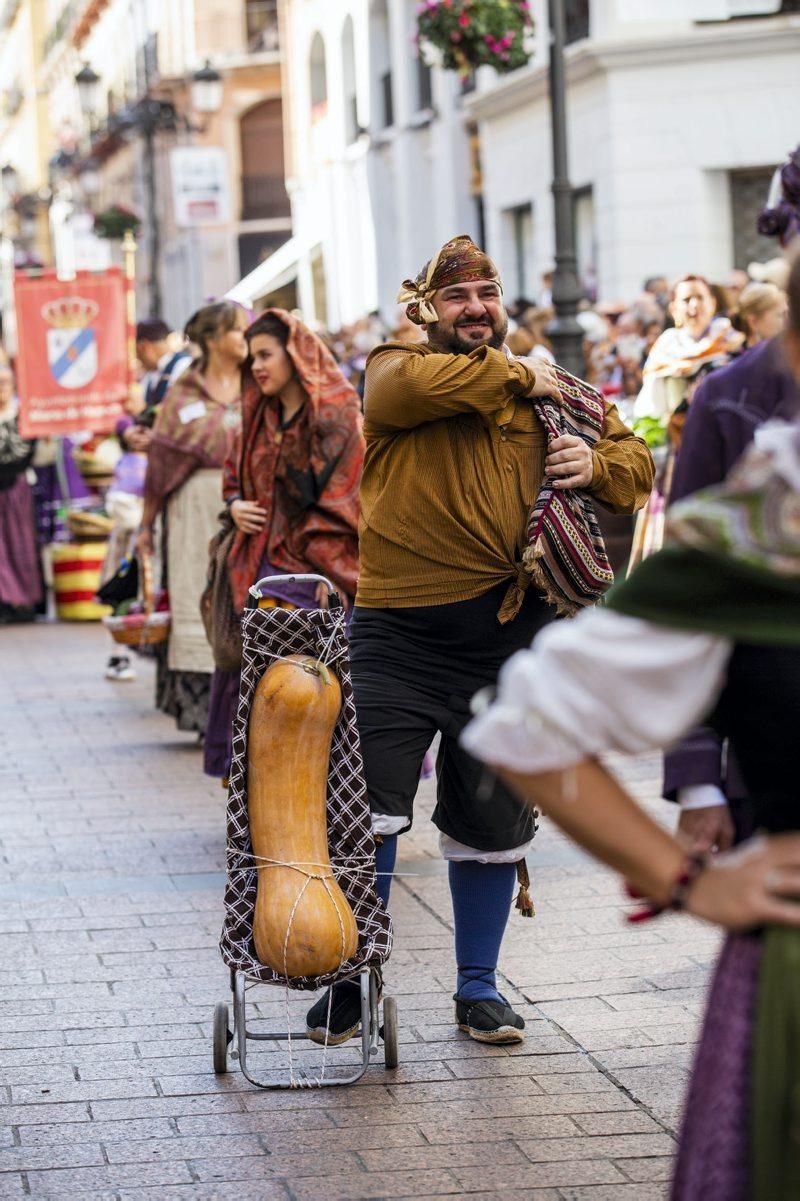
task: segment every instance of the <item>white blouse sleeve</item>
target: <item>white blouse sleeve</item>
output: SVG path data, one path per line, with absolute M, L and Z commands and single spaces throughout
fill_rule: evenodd
M 712 635 L 673 630 L 602 608 L 585 611 L 574 619 L 555 622 L 540 633 L 531 649 L 515 654 L 500 671 L 496 701 L 471 721 L 462 735 L 462 744 L 477 759 L 519 771 L 538 773 L 561 769 L 611 750 L 633 754 L 670 745 L 707 716 L 721 690 L 732 645 L 728 639 Z

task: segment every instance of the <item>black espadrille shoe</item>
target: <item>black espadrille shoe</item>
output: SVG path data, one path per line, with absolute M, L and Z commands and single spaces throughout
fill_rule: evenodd
M 345 1042 L 357 1034 L 361 1026 L 361 994 L 359 982 L 351 980 L 346 980 L 331 986 L 315 1003 L 306 1015 L 306 1033 L 308 1038 L 315 1043 L 336 1046 Z M 333 994 L 329 1002 L 329 992 Z
M 456 1020 L 458 1027 L 476 1041 L 497 1045 L 514 1044 L 524 1041 L 525 1020 L 514 1011 L 505 999 L 473 1001 L 461 998 L 456 994 L 453 999 L 456 1003 Z

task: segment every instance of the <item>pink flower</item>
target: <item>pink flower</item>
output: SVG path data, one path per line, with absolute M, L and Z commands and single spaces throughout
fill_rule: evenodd
M 457 43 L 461 41 L 462 37 L 461 33 L 457 31 L 453 31 L 450 35 L 450 39 L 453 43 Z
M 471 19 L 468 13 L 463 10 L 458 19 L 459 25 L 463 28 L 468 28 L 471 23 Z

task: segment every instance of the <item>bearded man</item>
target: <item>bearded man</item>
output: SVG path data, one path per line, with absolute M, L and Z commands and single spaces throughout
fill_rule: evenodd
M 438 732 L 437 803 L 433 816 L 448 869 L 454 915 L 456 963 L 456 1023 L 474 1039 L 491 1044 L 521 1042 L 525 1023 L 497 989 L 496 966 L 513 896 L 516 865 L 523 860 L 535 832 L 534 816 L 458 745 L 474 693 L 495 682 L 501 666 L 512 653 L 528 647 L 539 628 L 572 605 L 558 590 L 558 571 L 545 575 L 540 548 L 529 554 L 530 517 L 546 479 L 552 493 L 583 490 L 617 514 L 631 514 L 644 504 L 653 486 L 654 466 L 647 447 L 594 392 L 541 359 L 515 360 L 503 346 L 508 326 L 498 271 L 489 257 L 464 235 L 450 241 L 398 295 L 413 323 L 427 327 L 428 343 L 389 343 L 371 352 L 366 367 L 365 414 L 366 455 L 361 489 L 360 576 L 350 635 L 351 666 L 366 780 L 376 835 L 379 894 L 387 904 L 399 833 L 409 830 L 423 757 Z M 359 1030 L 359 984 L 345 980 L 307 1013 L 307 1033 L 315 1041 L 343 1042 Z M 576 395 L 591 395 L 598 418 L 594 438 L 546 429 L 538 413 L 562 404 L 561 388 L 575 386 Z

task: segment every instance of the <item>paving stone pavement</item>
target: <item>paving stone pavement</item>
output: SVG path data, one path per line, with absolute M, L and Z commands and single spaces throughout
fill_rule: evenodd
M 373 1065 L 362 1082 L 348 1088 L 278 1093 L 257 1091 L 237 1071 L 216 1078 L 211 1069 L 211 1017 L 214 1001 L 227 998 L 228 976 L 216 950 L 223 908 L 224 794 L 218 784 L 203 777 L 197 743 L 152 709 L 152 664 L 140 661 L 135 683 L 105 682 L 106 636 L 98 627 L 46 625 L 0 631 L 3 690 L 0 699 L 0 1197 L 296 1201 L 467 1196 L 474 1200 L 510 1196 L 538 1201 L 655 1201 L 666 1194 L 679 1109 L 716 934 L 686 918 L 666 918 L 635 929 L 622 924 L 620 885 L 544 823 L 530 861 L 538 916 L 530 922 L 512 916 L 502 958 L 505 990 L 529 1023 L 525 1045 L 511 1049 L 478 1046 L 454 1029 L 451 999 L 454 977 L 448 885 L 430 822 L 431 786 L 421 788 L 418 823 L 403 843 L 392 901 L 398 939 L 385 979 L 400 1011 L 401 1066 L 392 1073 Z M 620 768 L 633 790 L 667 821 L 670 808 L 657 800 L 658 764 L 651 757 Z M 285 1029 L 286 1005 L 281 989 L 261 989 L 253 1013 Z M 285 1052 L 264 1051 L 265 1069 L 285 1062 Z M 303 994 L 289 1003 L 296 1023 L 308 1004 Z M 316 1050 L 294 1052 L 298 1062 L 321 1064 Z M 353 1050 L 330 1051 L 329 1062 L 352 1062 Z

